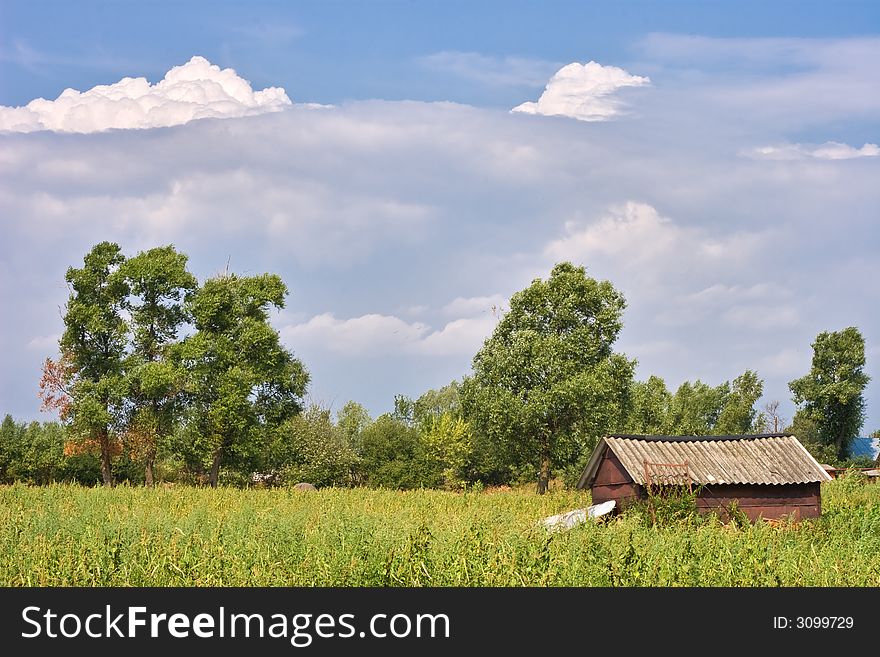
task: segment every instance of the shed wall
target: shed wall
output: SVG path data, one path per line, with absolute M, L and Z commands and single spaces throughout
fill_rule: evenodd
M 704 513 L 716 508 L 729 506 L 735 499 L 738 506 L 752 521 L 760 516 L 769 519 L 776 519 L 792 514 L 796 519 L 820 517 L 821 507 L 820 482 L 813 483 L 777 485 L 740 485 L 706 486 L 699 491 L 697 502 L 698 510 Z
M 791 514 L 795 519 L 818 517 L 821 513 L 820 482 L 811 483 L 768 485 L 748 484 L 705 486 L 698 490 L 697 507 L 701 514 L 727 507 L 735 500 L 739 509 L 753 521 L 760 517 L 774 520 Z M 593 505 L 613 500 L 619 503 L 626 499 L 646 498 L 644 487 L 635 483 L 612 450 L 608 449 L 601 461 L 591 490 Z
M 612 500 L 619 502 L 626 499 L 639 497 L 639 486 L 635 484 L 613 451 L 607 449 L 599 467 L 591 491 L 593 505 Z

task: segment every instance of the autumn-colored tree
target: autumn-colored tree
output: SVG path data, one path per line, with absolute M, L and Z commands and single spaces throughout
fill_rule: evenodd
M 85 441 L 85 445 L 97 444 L 101 457 L 101 472 L 104 485 L 112 485 L 113 479 L 111 464 L 116 442 L 113 429 L 117 423 L 124 394 L 123 366 L 128 328 L 122 315 L 123 305 L 128 292 L 127 283 L 117 270 L 125 260 L 118 245 L 102 241 L 85 256 L 82 268 L 68 268 L 66 276 L 70 291 L 64 317 L 65 329 L 59 344 L 62 357 L 57 363 L 50 360 L 45 364 L 42 386 L 44 406 L 59 410 L 75 437 Z

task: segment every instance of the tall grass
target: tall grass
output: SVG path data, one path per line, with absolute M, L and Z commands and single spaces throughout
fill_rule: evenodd
M 62 485 L 38 488 L 17 485 L 0 488 L 0 585 L 10 586 L 566 586 L 880 586 L 880 487 L 846 479 L 823 484 L 823 517 L 788 526 L 720 524 L 716 519 L 688 517 L 654 525 L 646 514 L 634 511 L 607 522 L 586 524 L 564 532 L 550 534 L 536 522 L 543 517 L 589 504 L 589 495 L 562 491 L 539 497 L 530 492 L 474 493 L 326 489 L 306 494 L 291 490 L 88 488 Z

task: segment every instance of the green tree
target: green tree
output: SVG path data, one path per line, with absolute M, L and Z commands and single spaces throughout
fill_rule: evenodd
M 145 485 L 152 486 L 154 482 L 154 469 L 158 446 L 170 437 L 181 408 L 184 371 L 170 358 L 172 346 L 176 343 L 178 331 L 187 318 L 183 305 L 197 286 L 197 280 L 186 269 L 187 257 L 170 245 L 151 249 L 129 259 L 121 265 L 119 272 L 128 284 L 130 296 L 125 305 L 131 316 L 132 342 L 130 353 L 125 361 L 127 392 L 127 407 L 126 436 L 130 453 L 144 462 Z
M 0 483 L 12 483 L 17 479 L 19 465 L 22 461 L 25 448 L 25 426 L 15 422 L 11 414 L 6 414 L 0 426 Z
M 650 376 L 646 382 L 634 381 L 632 385 L 629 414 L 626 429 L 627 433 L 642 435 L 661 435 L 668 430 L 668 420 L 672 398 L 663 379 L 655 376 Z
M 789 387 L 793 395 L 793 400 L 799 407 L 798 413 L 815 423 L 821 444 L 834 446 L 838 459 L 848 459 L 851 443 L 863 426 L 865 415 L 865 402 L 863 391 L 870 378 L 864 373 L 865 362 L 865 346 L 863 337 L 856 327 L 850 327 L 838 332 L 821 332 L 813 343 L 813 355 L 811 369 L 808 374 L 790 382 Z
M 426 416 L 418 426 L 419 433 L 429 465 L 428 469 L 439 473 L 440 482 L 445 488 L 456 489 L 461 488 L 466 484 L 468 467 L 471 461 L 474 448 L 470 427 L 464 419 L 450 411 L 443 411 Z
M 598 281 L 586 276 L 585 269 L 566 262 L 555 265 L 548 280 L 535 279 L 529 287 L 512 296 L 509 309 L 475 357 L 473 363 L 474 375 L 464 381 L 461 398 L 465 416 L 475 431 L 483 434 L 509 458 L 531 466 L 537 474 L 537 491 L 546 492 L 553 468 L 576 460 L 578 454 L 593 445 L 597 437 L 619 429 L 624 424 L 629 390 L 635 362 L 611 350 L 622 327 L 621 317 L 625 304 L 623 296 L 607 281 Z
M 247 278 L 228 274 L 207 280 L 186 303 L 197 331 L 184 340 L 176 350 L 180 362 L 187 372 L 188 414 L 184 445 L 185 456 L 189 462 L 208 467 L 208 484 L 217 486 L 221 467 L 225 466 L 243 471 L 255 467 L 273 430 L 300 411 L 309 376 L 302 363 L 281 345 L 278 333 L 268 322 L 270 308 L 283 308 L 287 288 L 277 275 L 265 274 Z
M 355 481 L 355 474 L 358 464 L 358 458 L 354 450 L 339 427 L 333 424 L 329 410 L 313 405 L 283 425 L 281 432 L 283 448 L 280 452 L 282 458 L 277 467 L 280 482 L 292 484 L 300 482 L 308 482 L 318 487 L 335 486 L 351 486 Z
M 68 268 L 66 276 L 70 292 L 64 317 L 65 329 L 60 341 L 64 375 L 55 382 L 67 397 L 61 417 L 69 423 L 75 435 L 87 442 L 97 445 L 100 453 L 102 478 L 105 485 L 113 485 L 112 457 L 118 449 L 114 435 L 114 426 L 118 425 L 124 393 L 123 364 L 127 342 L 128 327 L 122 313 L 129 286 L 118 270 L 124 259 L 117 244 L 102 241 L 85 256 L 83 268 Z M 57 365 L 47 360 L 47 370 Z
M 413 418 L 431 468 L 438 473 L 443 487 L 453 489 L 463 488 L 470 476 L 475 446 L 472 432 L 468 423 L 462 416 L 460 396 L 461 386 L 460 382 L 454 381 L 439 389 L 426 391 L 413 403 Z
M 754 371 L 749 370 L 733 380 L 729 392 L 724 399 L 715 425 L 711 431 L 716 435 L 740 435 L 753 433 L 758 430 L 763 423 L 763 418 L 756 409 L 755 405 L 763 393 L 763 382 Z
M 726 382 L 718 386 L 711 386 L 698 380 L 692 383 L 687 381 L 681 384 L 672 397 L 670 404 L 670 409 L 664 433 L 671 435 L 711 435 L 720 416 L 726 399 L 730 392 L 730 384 Z
M 457 416 L 461 416 L 461 403 L 460 399 L 461 385 L 460 381 L 452 381 L 451 383 L 436 390 L 432 389 L 422 394 L 413 404 L 413 416 L 416 424 L 431 416 L 438 416 L 447 413 Z
M 371 424 L 372 420 L 368 411 L 364 406 L 354 401 L 348 401 L 337 414 L 337 421 L 336 425 L 346 444 L 350 448 L 357 454 L 361 453 L 363 431 Z M 354 485 L 361 482 L 353 481 Z
M 387 413 L 380 416 L 363 430 L 360 459 L 363 476 L 367 485 L 374 487 L 405 489 L 437 486 L 440 482 L 440 474 L 432 469 L 417 429 L 398 417 Z

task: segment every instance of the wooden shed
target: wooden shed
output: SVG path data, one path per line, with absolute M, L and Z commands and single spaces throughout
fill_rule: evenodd
M 625 501 L 647 498 L 648 486 L 690 485 L 697 494 L 697 505 L 700 512 L 729 508 L 733 500 L 752 521 L 760 517 L 775 519 L 790 515 L 796 519 L 818 517 L 821 512 L 821 482 L 831 480 L 830 476 L 794 436 L 783 434 L 760 434 L 727 436 L 657 436 L 617 435 L 601 438 L 578 483 L 578 489 L 590 488 L 594 505 L 614 499 L 619 506 Z

